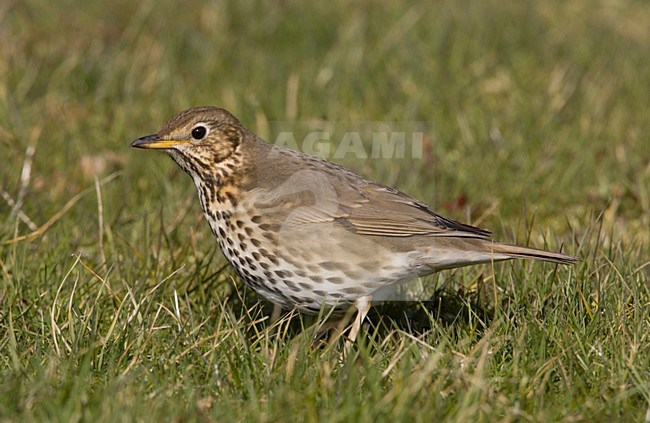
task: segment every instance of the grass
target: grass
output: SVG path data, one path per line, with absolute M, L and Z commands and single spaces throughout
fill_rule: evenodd
M 63 421 L 241 420 L 420 421 L 647 421 L 650 401 L 650 147 L 648 143 L 650 67 L 650 9 L 640 1 L 465 2 L 415 3 L 402 1 L 305 3 L 299 2 L 85 2 L 28 0 L 0 5 L 0 146 L 2 151 L 0 219 L 0 419 Z M 417 122 L 425 131 L 423 158 L 384 160 L 336 159 L 361 173 L 419 197 L 445 215 L 493 229 L 498 239 L 567 251 L 580 256 L 580 263 L 570 268 L 520 262 L 461 269 L 425 279 L 423 286 L 432 303 L 386 306 L 374 314 L 348 357 L 342 358 L 342 342 L 317 343 L 313 320 L 290 314 L 271 325 L 268 308 L 228 269 L 201 215 L 191 181 L 167 158 L 127 149 L 130 140 L 155 131 L 176 111 L 207 103 L 229 108 L 250 128 L 272 141 L 281 127 L 319 128 L 332 122 L 353 128 L 380 121 L 397 128 Z

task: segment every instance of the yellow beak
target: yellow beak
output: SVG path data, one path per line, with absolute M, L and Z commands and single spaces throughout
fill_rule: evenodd
M 165 140 L 159 139 L 158 134 L 154 134 L 139 138 L 131 143 L 130 146 L 135 148 L 152 149 L 170 149 L 177 146 L 182 145 L 190 144 L 190 141 L 170 140 Z

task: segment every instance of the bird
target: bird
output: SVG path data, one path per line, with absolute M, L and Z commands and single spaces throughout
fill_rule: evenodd
M 514 259 L 532 259 L 567 265 L 574 263 L 577 258 L 565 254 L 496 242 L 489 231 L 443 217 L 421 201 L 392 187 L 375 182 L 331 161 L 265 141 L 246 128 L 234 115 L 222 108 L 208 106 L 191 108 L 175 115 L 157 133 L 136 139 L 129 145 L 134 148 L 164 150 L 192 179 L 198 192 L 201 208 L 224 256 L 244 282 L 257 293 L 277 306 L 315 315 L 323 309 L 335 311 L 357 309 L 356 317 L 347 334 L 348 340 L 354 341 L 374 298 L 381 292 L 413 279 L 451 268 Z

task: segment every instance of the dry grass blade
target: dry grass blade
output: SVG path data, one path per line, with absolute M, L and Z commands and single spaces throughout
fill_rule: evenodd
M 77 194 L 73 197 L 54 215 L 44 224 L 34 231 L 28 234 L 24 235 L 8 240 L 0 242 L 0 245 L 8 245 L 23 241 L 31 241 L 41 236 L 64 215 L 71 208 L 82 198 L 89 193 L 96 190 L 96 186 L 94 185 L 86 189 Z M 122 172 L 115 172 L 99 181 L 99 185 L 103 185 L 113 180 L 119 176 Z

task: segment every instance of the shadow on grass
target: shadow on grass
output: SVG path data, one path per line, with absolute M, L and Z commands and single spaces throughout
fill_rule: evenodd
M 389 301 L 373 304 L 369 311 L 362 331 L 384 337 L 396 331 L 402 331 L 415 336 L 420 336 L 440 327 L 451 330 L 469 328 L 480 333 L 489 327 L 491 319 L 494 314 L 494 307 L 486 296 L 485 287 L 481 277 L 480 282 L 473 285 L 478 288 L 469 290 L 449 279 L 427 299 L 418 301 Z M 325 328 L 317 339 L 326 340 L 332 335 L 329 329 L 338 327 L 345 314 L 345 310 L 329 315 L 324 310 L 321 316 L 301 314 L 294 310 L 282 310 L 279 315 L 274 316 L 274 305 L 258 296 L 250 289 L 244 288 L 242 282 L 231 277 L 223 278 L 222 273 L 228 266 L 224 266 L 209 276 L 202 275 L 198 278 L 194 277 L 188 279 L 188 292 L 197 295 L 199 290 L 203 292 L 203 306 L 215 312 L 219 312 L 214 307 L 214 293 L 228 291 L 225 295 L 224 302 L 240 324 L 248 321 L 251 325 L 243 330 L 253 336 L 279 323 L 289 340 L 317 326 Z M 351 324 L 356 314 L 356 310 L 348 316 L 347 325 Z M 194 284 L 199 279 L 199 284 Z
M 414 336 L 421 336 L 433 330 L 436 325 L 451 329 L 454 328 L 471 327 L 479 333 L 488 328 L 493 313 L 490 307 L 482 305 L 469 294 L 445 290 L 438 290 L 428 299 L 421 301 L 399 301 L 389 302 L 373 305 L 369 311 L 364 326 L 366 332 L 373 332 L 382 337 L 398 331 L 403 331 Z M 319 340 L 327 340 L 333 333 L 331 329 L 336 328 L 344 317 L 340 314 L 331 315 L 323 322 L 323 317 L 300 314 L 289 310 L 283 310 L 277 320 L 290 319 L 285 323 L 288 337 L 293 338 L 303 333 L 314 325 L 319 324 L 328 329 L 322 331 Z M 248 310 L 259 309 L 257 315 L 269 316 L 268 325 L 272 325 L 270 317 L 274 311 L 274 305 L 264 300 L 253 301 L 253 298 L 243 299 L 241 297 L 230 304 L 234 311 L 240 307 Z M 355 310 L 347 324 L 348 326 L 356 315 Z

